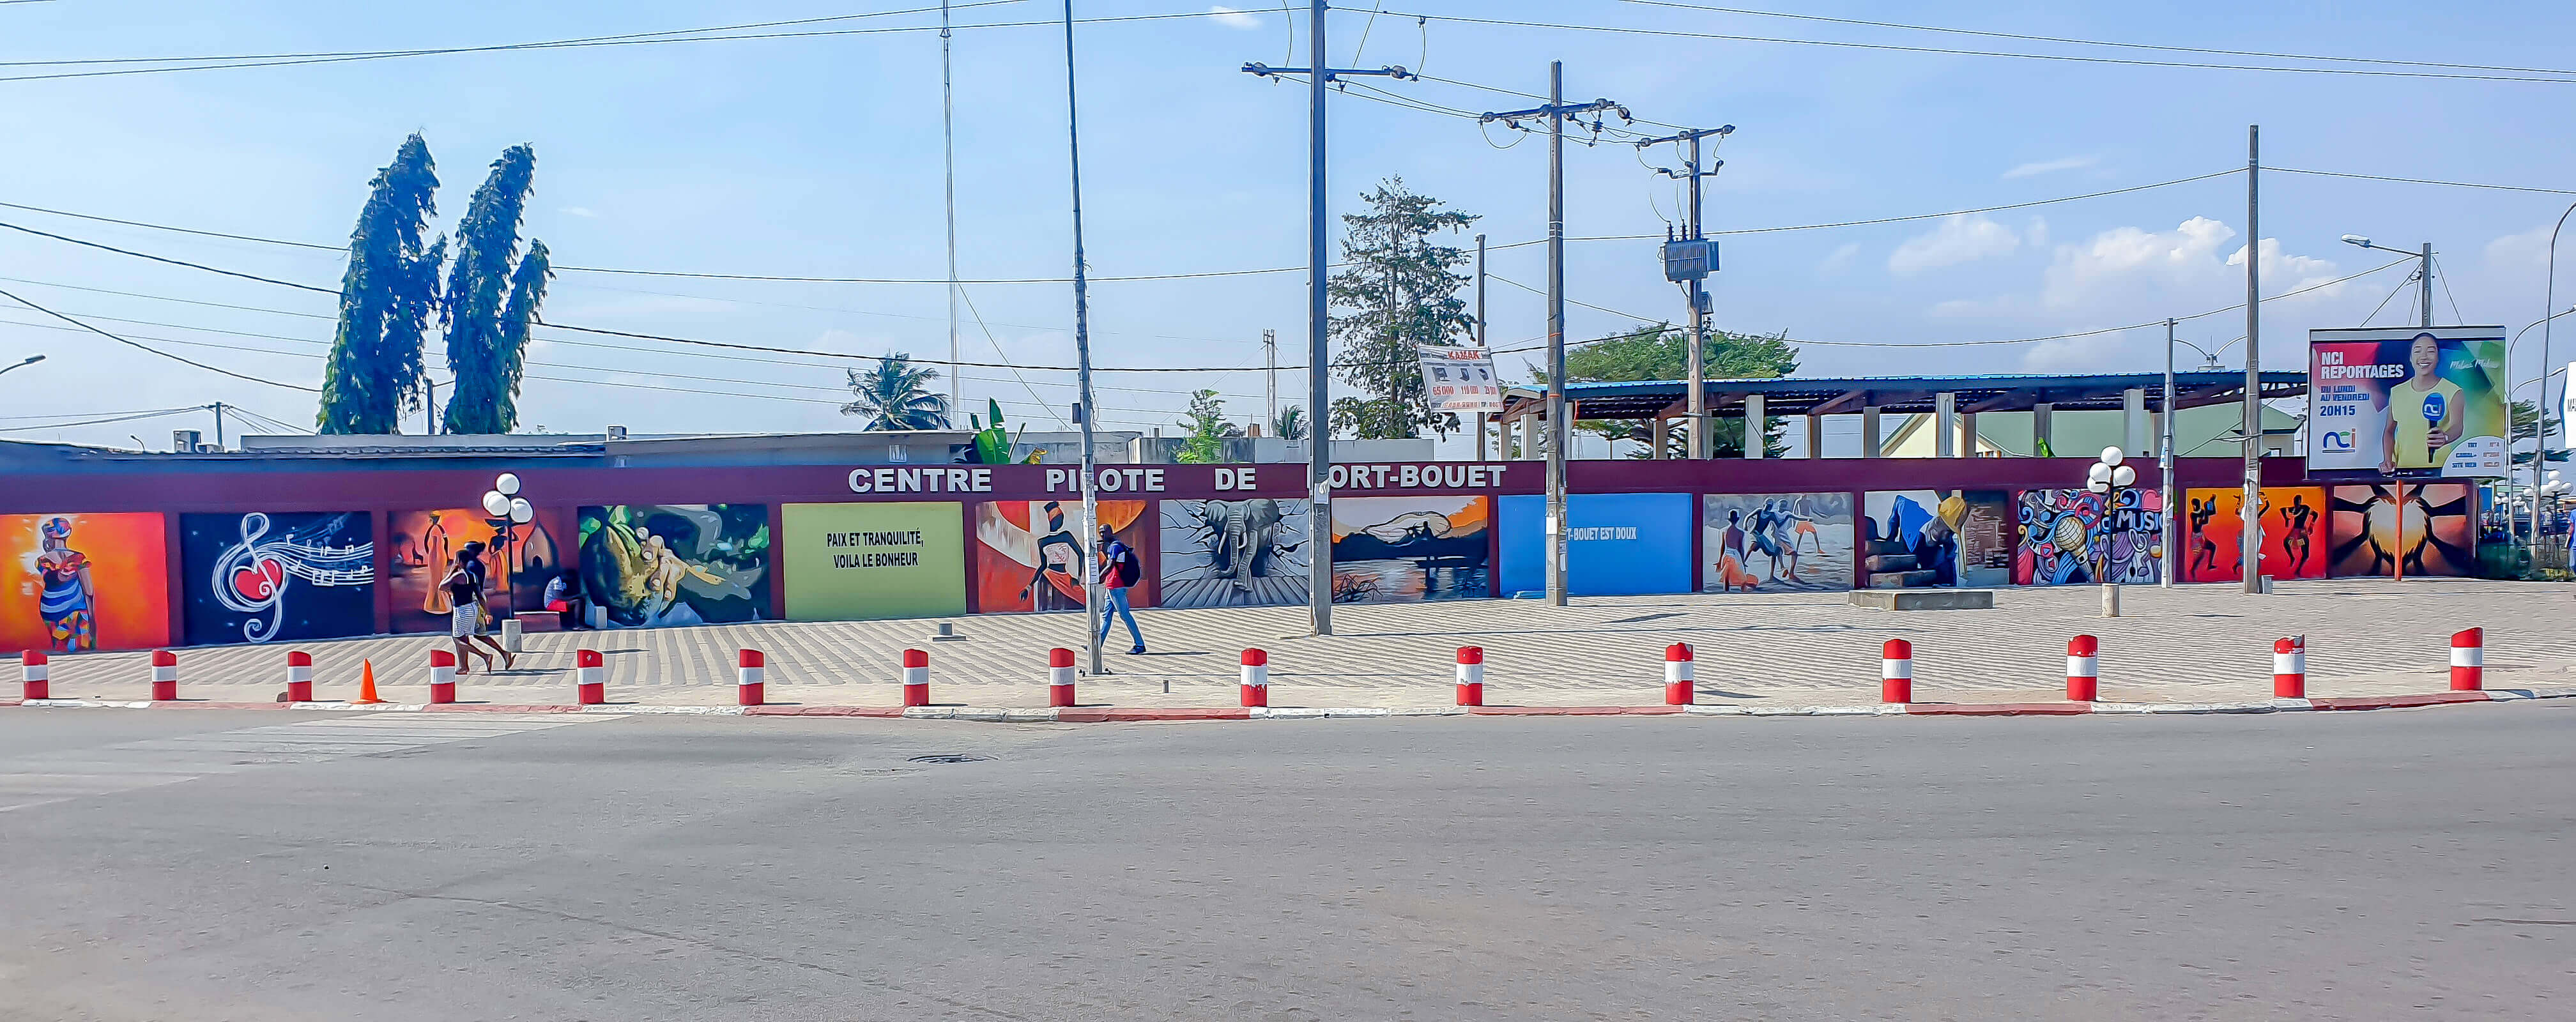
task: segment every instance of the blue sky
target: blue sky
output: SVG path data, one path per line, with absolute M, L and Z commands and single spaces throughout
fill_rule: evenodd
M 564 265 L 821 276 L 935 278 L 942 274 L 939 48 L 935 32 L 513 52 L 188 73 L 0 82 L 0 201 L 264 237 L 344 241 L 373 174 L 408 131 L 424 131 L 440 163 L 442 212 L 453 219 L 499 149 L 533 142 L 540 162 L 528 227 Z M 2267 165 L 2545 187 L 2576 187 L 2567 113 L 2576 85 L 2099 65 L 1491 26 L 1365 12 L 1334 14 L 1332 60 L 1402 64 L 1459 81 L 1543 93 L 1549 59 L 1565 60 L 1569 96 L 1614 98 L 1655 122 L 1738 125 L 1707 199 L 1712 231 L 1855 220 L 2046 199 L 2240 168 L 2247 123 L 2263 124 Z M 2058 334 L 2203 312 L 2240 299 L 2245 181 L 2236 177 L 1974 217 L 1727 237 L 1715 323 L 1810 341 L 1920 343 Z M 1083 26 L 1078 37 L 1091 272 L 1109 276 L 1298 266 L 1305 257 L 1305 92 L 1238 73 L 1242 62 L 1305 63 L 1304 22 L 1260 12 Z M 180 4 L 64 0 L 0 6 L 0 61 L 473 45 L 898 9 L 904 0 L 690 4 Z M 2563 66 L 2576 9 L 2542 4 L 2437 5 L 2314 0 L 2264 4 L 1781 4 L 1772 10 L 2131 42 L 2548 68 Z M 2547 229 L 2571 197 L 2266 174 L 2263 213 L 2268 293 L 2357 272 L 2391 260 L 2335 242 L 2355 232 L 2399 248 L 2434 241 L 2450 287 L 2436 318 L 2518 326 L 2540 318 Z M 1069 265 L 1062 37 L 1049 27 L 958 32 L 956 111 L 962 273 L 969 278 L 1062 277 Z M 0 288 L 134 336 L 258 350 L 147 343 L 268 380 L 317 383 L 330 298 L 0 233 Z M 536 346 L 531 374 L 633 385 L 530 381 L 523 423 L 563 431 L 835 430 L 837 367 L 696 358 L 671 345 L 558 335 Z M 855 354 L 945 353 L 943 287 L 739 282 L 565 273 L 547 307 L 556 322 Z M 1333 104 L 1332 192 L 1341 210 L 1388 175 L 1476 215 L 1495 246 L 1544 236 L 1545 144 L 1459 119 L 1340 97 Z M 1094 286 L 1095 360 L 1107 366 L 1260 366 L 1263 328 L 1281 332 L 1284 362 L 1303 361 L 1303 272 Z M 4 310 L 0 362 L 43 351 L 50 360 L 0 379 L 1 428 L 96 413 L 229 401 L 298 425 L 311 422 L 312 396 L 199 372 Z M 2220 62 L 2233 59 L 2089 49 L 1583 0 L 1397 0 L 1406 12 L 1813 39 Z M 1802 371 L 1821 374 L 2156 369 L 2160 330 L 2025 345 L 1955 348 L 1803 347 Z M 963 357 L 1044 366 L 1071 362 L 1071 289 L 1062 284 L 973 284 Z M 1678 198 L 1630 146 L 1568 147 L 1569 234 L 1660 234 Z M 335 256 L 0 210 L 2 221 L 263 275 L 334 286 Z M 1569 245 L 1570 296 L 1640 317 L 1672 317 L 1681 305 L 1646 240 Z M 1117 427 L 1172 423 L 1192 386 L 1218 387 L 1239 417 L 1258 413 L 1261 373 L 1103 375 L 1102 420 Z M 2297 367 L 2308 328 L 2357 324 L 2400 284 L 2403 268 L 2266 306 L 2265 364 Z M 1009 371 L 965 369 L 969 407 L 1000 397 L 1014 420 L 1050 428 L 1070 396 L 1066 374 Z M 157 446 L 203 415 L 0 435 Z M 1514 347 L 1545 332 L 1539 297 L 1496 282 L 1489 301 L 1494 344 Z M 1382 86 L 1437 105 L 1483 111 L 1529 102 L 1439 81 Z M 1081 17 L 1209 11 L 1179 0 L 1076 0 Z M 1034 1 L 961 11 L 960 23 L 1052 18 L 1061 7 Z M 2183 339 L 2214 348 L 2244 332 L 2237 312 L 2188 322 Z M 1542 248 L 1496 251 L 1497 276 L 1541 285 Z M 1575 338 L 1625 330 L 1634 320 L 1577 306 L 1569 314 Z M 76 290 L 63 285 L 303 313 L 302 317 Z M 841 23 L 852 28 L 936 24 L 916 15 Z M 2516 358 L 2519 378 L 2540 366 L 2536 330 Z M 2402 322 L 2403 292 L 2374 321 Z

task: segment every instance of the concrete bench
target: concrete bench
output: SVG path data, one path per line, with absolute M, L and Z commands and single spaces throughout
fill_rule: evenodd
M 1994 604 L 1993 590 L 1972 589 L 1930 588 L 1926 589 L 1861 589 L 1848 592 L 1848 604 L 1887 610 L 1993 609 Z

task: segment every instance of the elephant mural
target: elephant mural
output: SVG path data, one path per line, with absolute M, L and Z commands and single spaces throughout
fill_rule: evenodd
M 1310 559 L 1307 501 L 1257 498 L 1236 501 L 1162 500 L 1161 572 L 1161 605 L 1165 607 L 1204 607 L 1286 605 L 1305 602 Z

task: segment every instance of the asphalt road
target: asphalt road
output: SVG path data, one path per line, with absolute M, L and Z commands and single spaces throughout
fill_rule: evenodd
M 2576 1018 L 2576 887 L 2567 878 L 2576 805 L 2576 705 L 2560 702 L 2420 711 L 2146 719 L 1438 719 L 1113 726 L 1012 726 L 851 720 L 631 718 L 527 726 L 282 713 L 0 709 L 0 807 L 1 1020 L 140 1020 L 1319 1019 Z M 992 757 L 956 765 L 908 762 L 938 752 Z

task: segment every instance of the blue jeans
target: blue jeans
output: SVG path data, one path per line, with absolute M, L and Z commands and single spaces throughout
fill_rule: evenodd
M 1130 604 L 1129 588 L 1123 587 L 1106 588 L 1107 603 L 1102 616 L 1101 640 L 1105 641 L 1117 620 L 1123 618 L 1134 640 L 1134 647 L 1140 649 L 1145 646 Z

